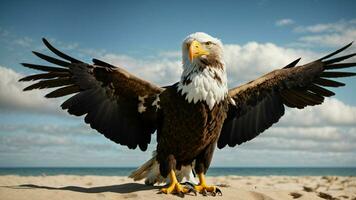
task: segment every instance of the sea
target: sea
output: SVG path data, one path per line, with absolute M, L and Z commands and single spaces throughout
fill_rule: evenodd
M 236 167 L 232 168 L 228 167 L 213 167 L 208 170 L 207 175 L 210 176 L 227 176 L 231 175 L 242 176 L 356 176 L 356 167 Z M 38 167 L 10 167 L 8 168 L 0 168 L 0 175 L 8 175 L 31 176 L 41 176 L 64 175 L 77 175 L 84 176 L 88 175 L 101 176 L 127 176 L 137 168 L 129 167 L 112 168 L 106 167 Z

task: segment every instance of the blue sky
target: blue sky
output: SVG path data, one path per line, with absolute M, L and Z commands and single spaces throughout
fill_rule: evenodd
M 138 150 L 130 151 L 107 140 L 84 124 L 81 118 L 72 117 L 59 110 L 60 100 L 44 100 L 42 92 L 23 93 L 19 91 L 24 85 L 16 82 L 17 78 L 34 72 L 20 66 L 20 62 L 43 62 L 31 55 L 31 50 L 46 52 L 41 43 L 41 38 L 46 37 L 57 47 L 89 63 L 93 56 L 121 66 L 146 79 L 162 85 L 173 83 L 178 80 L 180 72 L 180 48 L 182 40 L 189 34 L 198 31 L 203 31 L 221 39 L 226 47 L 226 61 L 228 65 L 230 87 L 248 81 L 273 69 L 281 67 L 294 59 L 302 57 L 303 64 L 356 39 L 356 1 L 259 1 L 88 1 L 1 1 L 0 6 L 0 139 L 0 166 L 137 166 L 148 158 L 155 145 L 151 145 L 149 151 L 142 153 Z M 352 142 L 356 140 L 356 103 L 354 90 L 356 79 L 346 78 L 347 87 L 334 90 L 337 95 L 322 106 L 304 111 L 289 110 L 281 123 L 249 143 L 236 148 L 223 150 L 216 153 L 212 166 L 356 166 L 356 149 Z

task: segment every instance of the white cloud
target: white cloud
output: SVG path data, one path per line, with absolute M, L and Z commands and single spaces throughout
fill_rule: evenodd
M 161 52 L 158 54 L 160 58 L 161 57 L 168 58 L 177 59 L 181 59 L 182 55 L 181 51 L 164 51 L 166 52 Z
M 337 33 L 324 34 L 316 35 L 310 35 L 301 37 L 298 39 L 302 42 L 311 44 L 327 46 L 335 47 L 339 47 L 343 45 L 347 44 L 355 40 L 356 38 L 356 28 L 347 28 L 349 29 L 345 29 L 343 32 Z
M 278 46 L 272 43 L 264 43 L 250 42 L 244 45 L 228 44 L 224 45 L 224 53 L 227 66 L 228 75 L 230 87 L 234 87 L 237 83 L 242 83 L 258 78 L 258 77 L 275 69 L 281 68 L 285 66 L 296 59 L 301 57 L 302 59 L 299 64 L 309 62 L 321 56 L 319 55 L 321 54 L 310 51 L 301 49 L 289 48 Z
M 138 150 L 134 151 L 110 141 L 102 135 L 90 129 L 90 127 L 85 125 L 80 121 L 78 125 L 72 125 L 64 124 L 60 125 L 52 124 L 4 124 L 0 126 L 0 159 L 7 162 L 1 162 L 0 166 L 90 166 L 133 166 L 141 164 L 149 157 L 152 151 L 152 145 L 150 145 L 149 150 L 145 152 Z
M 258 138 L 247 143 L 240 146 L 240 148 L 249 149 L 265 149 L 279 151 L 285 150 L 288 151 L 317 152 L 347 152 L 352 153 L 356 151 L 355 140 L 353 137 L 347 134 L 349 129 L 341 128 L 337 129 L 333 127 L 324 127 L 312 128 L 290 127 L 288 128 L 275 128 L 269 130 Z
M 337 32 L 342 32 L 346 30 L 351 27 L 355 26 L 356 24 L 356 19 L 352 20 L 344 21 L 346 20 L 341 20 L 337 22 L 331 23 L 323 23 L 306 26 L 298 26 L 295 28 L 294 29 L 295 32 L 302 33 L 308 33 L 306 32 L 313 33 L 321 33 L 330 32 L 328 33 Z
M 299 26 L 294 29 L 295 33 L 304 34 L 298 39 L 300 43 L 311 46 L 314 45 L 319 47 L 322 46 L 335 47 L 339 47 L 355 40 L 356 38 L 356 19 L 348 20 L 349 21 L 342 20 L 332 23 L 317 24 L 306 26 Z
M 279 167 L 283 166 L 292 167 L 299 167 L 312 166 L 317 167 L 333 166 L 333 167 L 337 166 L 342 167 L 351 166 L 351 167 L 355 166 L 356 161 L 355 157 L 355 153 L 343 152 L 320 152 L 300 151 L 290 150 L 286 149 L 277 151 L 278 150 L 260 149 L 246 149 L 239 147 L 235 149 L 218 151 L 215 152 L 213 161 L 212 166 L 219 166 L 224 167 L 228 166 L 235 167 L 257 167 L 266 167 L 264 166 Z
M 0 66 L 0 110 L 13 112 L 11 111 L 43 113 L 60 114 L 59 104 L 60 105 L 58 100 L 49 100 L 43 97 L 45 94 L 43 91 L 35 90 L 28 92 L 24 92 L 21 90 L 30 84 L 17 81 L 24 76 L 20 74 L 11 69 L 4 67 Z
M 110 54 L 106 54 L 101 57 L 102 61 L 103 60 L 126 69 L 131 73 L 136 75 L 142 78 L 153 82 L 161 86 L 170 85 L 178 81 L 179 81 L 182 70 L 181 65 L 181 61 L 177 59 L 169 59 L 162 57 L 147 60 L 139 59 L 135 59 L 129 56 L 124 55 Z
M 15 133 L 28 134 L 26 135 L 33 134 L 55 135 L 87 135 L 96 133 L 95 129 L 91 129 L 89 125 L 84 123 L 80 120 L 78 120 L 79 124 L 73 125 L 66 124 L 66 125 L 60 124 L 62 125 L 56 124 L 45 123 L 29 124 L 0 124 L 0 132 L 5 133 Z
M 308 140 L 321 142 L 326 142 L 338 140 L 342 139 L 343 132 L 341 128 L 339 127 L 328 126 L 322 127 L 311 127 L 295 126 L 281 127 L 277 126 L 275 127 L 270 129 L 269 133 L 268 134 L 264 134 L 265 137 L 278 138 L 298 140 Z
M 277 26 L 285 26 L 290 25 L 295 23 L 294 20 L 286 18 L 285 19 L 281 19 L 276 21 L 275 24 Z
M 356 107 L 354 106 L 347 105 L 341 101 L 335 98 L 326 98 L 324 103 L 318 106 L 308 107 L 301 110 L 297 109 L 287 109 L 285 115 L 278 124 L 284 126 L 304 126 L 302 127 L 309 126 L 324 126 L 328 125 L 337 126 L 352 126 L 356 125 Z

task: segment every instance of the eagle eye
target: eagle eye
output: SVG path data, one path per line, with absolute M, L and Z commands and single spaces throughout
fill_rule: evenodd
M 208 42 L 205 42 L 205 45 L 210 46 L 208 45 L 214 44 L 210 41 L 206 41 Z

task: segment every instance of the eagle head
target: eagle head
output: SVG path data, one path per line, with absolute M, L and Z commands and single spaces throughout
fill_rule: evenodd
M 183 71 L 180 82 L 178 84 L 178 90 L 185 98 L 189 103 L 205 102 L 211 110 L 217 102 L 218 103 L 226 98 L 228 89 L 227 88 L 227 79 L 225 69 L 225 64 L 223 60 L 223 46 L 220 40 L 202 32 L 198 32 L 192 34 L 185 38 L 182 47 L 182 55 Z
M 202 32 L 197 32 L 187 36 L 183 42 L 182 47 L 182 53 L 183 67 L 197 67 L 202 69 L 206 67 L 224 67 L 223 58 L 223 46 L 220 40 Z

